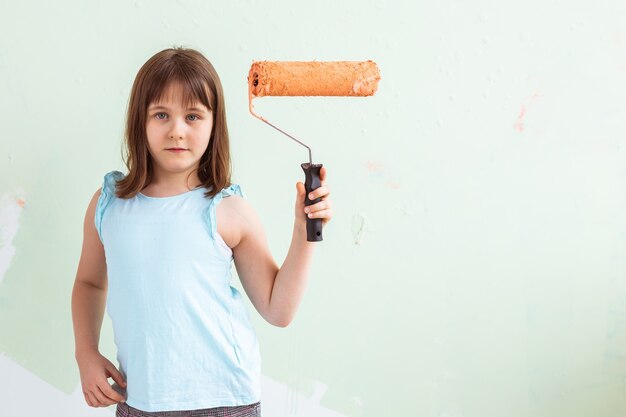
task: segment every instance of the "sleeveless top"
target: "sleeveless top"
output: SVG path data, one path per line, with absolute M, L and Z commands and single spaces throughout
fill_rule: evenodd
M 246 198 L 239 185 L 233 184 L 211 198 L 204 197 L 205 188 L 201 187 L 170 197 L 149 197 L 140 193 L 129 199 L 118 199 L 114 193 L 116 181 L 124 177 L 120 171 L 111 171 L 105 175 L 95 214 L 95 225 L 105 250 L 108 284 L 106 308 L 112 323 L 119 367 L 126 381 L 126 404 L 144 411 L 169 411 L 245 405 L 260 401 L 260 355 L 258 341 L 240 292 L 231 285 L 232 251 L 216 231 L 216 206 L 225 197 L 236 194 Z

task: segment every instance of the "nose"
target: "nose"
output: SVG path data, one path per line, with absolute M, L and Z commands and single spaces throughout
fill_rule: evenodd
M 172 139 L 183 139 L 184 135 L 184 123 L 180 123 L 178 122 L 180 121 L 176 120 L 172 123 L 172 126 L 169 134 L 169 138 Z

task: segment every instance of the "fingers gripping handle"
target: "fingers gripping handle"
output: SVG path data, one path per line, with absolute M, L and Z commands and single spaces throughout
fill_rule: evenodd
M 313 200 L 308 199 L 310 192 L 320 187 L 321 186 L 320 177 L 320 171 L 323 165 L 319 164 L 302 163 L 301 166 L 305 173 L 305 188 L 306 192 L 304 205 L 307 206 L 312 205 L 322 200 L 319 197 Z M 322 219 L 318 218 L 306 218 L 307 223 L 306 225 L 307 233 L 307 241 L 314 242 L 322 241 Z

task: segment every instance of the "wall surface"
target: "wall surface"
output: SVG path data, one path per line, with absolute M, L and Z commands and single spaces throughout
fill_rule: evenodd
M 252 60 L 375 60 L 383 74 L 376 96 L 367 98 L 264 98 L 255 102 L 257 111 L 313 148 L 313 161 L 327 166 L 335 213 L 317 250 L 306 295 L 294 323 L 284 329 L 269 326 L 248 303 L 260 340 L 263 359 L 263 410 L 265 416 L 601 417 L 626 416 L 626 148 L 626 3 L 622 1 L 561 0 L 497 1 L 198 1 L 1 1 L 0 14 L 0 415 L 111 416 L 114 407 L 91 409 L 84 401 L 74 354 L 70 299 L 81 249 L 83 216 L 106 171 L 125 168 L 120 156 L 125 112 L 132 81 L 141 65 L 153 54 L 172 45 L 197 48 L 213 62 L 224 83 L 235 177 L 263 221 L 273 255 L 281 265 L 290 243 L 296 182 L 304 179 L 300 164 L 309 160 L 306 150 L 250 115 L 247 105 L 247 73 Z M 111 323 L 106 315 L 101 336 L 101 352 L 115 362 Z

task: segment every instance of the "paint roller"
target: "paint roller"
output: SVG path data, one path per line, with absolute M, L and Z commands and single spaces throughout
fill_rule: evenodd
M 253 61 L 248 77 L 249 107 L 251 114 L 308 149 L 309 155 L 309 162 L 300 164 L 305 174 L 305 207 L 319 202 L 321 198 L 309 200 L 309 193 L 321 186 L 319 175 L 323 164 L 313 164 L 310 147 L 271 123 L 263 117 L 254 112 L 252 102 L 253 98 L 268 96 L 356 96 L 363 97 L 372 95 L 376 92 L 380 75 L 376 62 L 370 61 L 303 62 L 291 61 Z M 307 217 L 307 241 L 315 242 L 322 241 L 322 219 L 312 219 Z

